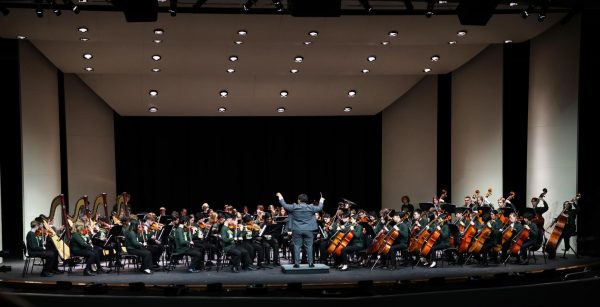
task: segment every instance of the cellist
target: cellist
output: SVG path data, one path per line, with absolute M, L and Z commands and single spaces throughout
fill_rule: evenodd
M 363 228 L 360 224 L 356 223 L 356 220 L 351 216 L 349 212 L 343 213 L 342 220 L 343 224 L 342 229 L 343 232 L 353 231 L 354 237 L 347 246 L 341 249 L 341 256 L 337 259 L 336 263 L 341 263 L 337 268 L 341 271 L 348 271 L 348 254 L 354 252 L 359 251 L 364 249 L 364 239 Z
M 519 255 L 520 255 L 519 264 L 528 264 L 528 258 L 527 251 L 530 246 L 536 244 L 538 236 L 538 229 L 536 224 L 531 222 L 533 215 L 527 212 L 523 216 L 523 226 L 528 225 L 530 231 L 528 239 L 522 244 Z
M 508 255 L 508 249 L 509 249 L 512 242 L 512 239 L 522 230 L 523 226 L 521 223 L 517 222 L 517 217 L 516 213 L 512 212 L 509 216 L 509 220 L 506 226 L 505 224 L 501 230 L 500 228 L 500 231 L 503 235 L 505 231 L 509 231 L 509 229 L 512 229 L 512 233 L 511 237 L 502 244 L 501 253 L 502 251 L 502 259 L 507 259 Z
M 434 256 L 438 250 L 444 250 L 450 248 L 449 236 L 450 238 L 450 232 L 448 224 L 444 222 L 444 217 L 445 216 L 441 215 L 437 217 L 439 225 L 435 226 L 440 228 L 440 235 L 435 244 L 431 249 L 428 255 L 428 262 L 425 262 L 424 265 L 428 265 L 430 263 L 429 267 L 432 268 L 436 267 L 437 265 L 436 261 L 434 261 Z
M 495 247 L 501 240 L 501 232 L 502 224 L 498 217 L 500 213 L 496 210 L 490 210 L 490 220 L 487 222 L 491 225 L 492 232 L 488 238 L 483 245 L 480 251 L 480 255 L 474 255 L 474 258 L 482 262 L 483 266 L 487 265 L 489 251 Z M 497 263 L 497 256 L 495 259 Z
M 395 224 L 390 231 L 393 231 L 395 228 L 398 232 L 398 235 L 391 246 L 387 256 L 391 266 L 396 266 L 396 252 L 399 251 L 407 250 L 408 246 L 409 231 L 409 227 L 404 218 L 403 220 L 404 215 L 408 216 L 409 212 L 395 212 L 392 218 Z

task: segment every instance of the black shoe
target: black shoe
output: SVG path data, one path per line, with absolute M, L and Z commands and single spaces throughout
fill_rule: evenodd
M 315 264 L 313 263 L 309 263 L 309 268 L 314 268 L 315 266 Z
M 42 277 L 52 277 L 53 275 L 52 273 L 48 272 L 43 272 L 39 275 Z
M 295 264 L 294 263 L 293 268 L 298 268 L 301 266 L 299 264 Z
M 103 267 L 100 267 L 98 270 L 98 272 L 104 273 L 108 273 L 111 272 Z
M 251 271 L 256 271 L 257 269 L 257 267 L 251 265 L 246 268 Z
M 65 274 L 64 273 L 64 271 L 58 270 L 59 269 L 52 271 L 52 274 L 57 275 Z
M 83 273 L 84 276 L 95 276 L 96 274 L 87 269 L 85 269 Z

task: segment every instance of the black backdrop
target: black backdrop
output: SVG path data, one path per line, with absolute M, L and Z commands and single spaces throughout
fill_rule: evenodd
M 159 206 L 166 206 L 168 212 L 185 207 L 191 213 L 197 212 L 203 202 L 208 202 L 212 208 L 222 209 L 223 204 L 228 203 L 239 209 L 246 204 L 253 212 L 257 204 L 276 204 L 275 192 L 280 191 L 289 203 L 294 201 L 299 193 L 306 192 L 311 200 L 318 199 L 321 191 L 326 199 L 325 211 L 332 212 L 340 198 L 344 197 L 357 203 L 361 209 L 376 210 L 381 207 L 381 114 L 373 116 L 335 117 L 238 117 L 217 118 L 201 117 L 122 117 L 115 114 L 115 134 L 117 178 L 117 189 L 132 194 L 131 204 L 134 212 L 156 211 Z

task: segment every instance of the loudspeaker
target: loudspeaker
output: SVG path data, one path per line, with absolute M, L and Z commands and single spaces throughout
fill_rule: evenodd
M 125 16 L 127 22 L 157 22 L 158 6 L 158 1 L 154 0 L 111 0 L 114 6 L 120 9 L 124 12 Z
M 341 0 L 288 0 L 288 6 L 287 8 L 291 15 L 295 17 L 339 17 L 341 14 Z
M 461 0 L 456 10 L 460 21 L 462 25 L 478 25 L 485 26 L 493 14 L 496 7 L 500 1 L 498 0 Z

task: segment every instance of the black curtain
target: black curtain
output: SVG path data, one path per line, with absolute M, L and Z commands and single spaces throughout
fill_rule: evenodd
M 221 209 L 225 203 L 240 209 L 246 204 L 253 211 L 257 204 L 276 204 L 275 192 L 281 192 L 288 202 L 295 201 L 298 193 L 307 193 L 311 200 L 318 200 L 321 191 L 326 199 L 326 211 L 332 213 L 341 197 L 357 203 L 359 207 L 369 210 L 379 210 L 381 201 L 381 114 L 375 116 L 353 117 L 238 117 L 219 118 L 177 117 L 122 117 L 115 114 L 115 134 L 117 177 L 117 188 L 119 192 L 129 192 L 132 196 L 131 203 L 133 212 L 156 211 L 159 206 L 166 206 L 168 212 L 186 207 L 191 214 L 197 212 L 203 202 L 208 202 L 212 208 Z

